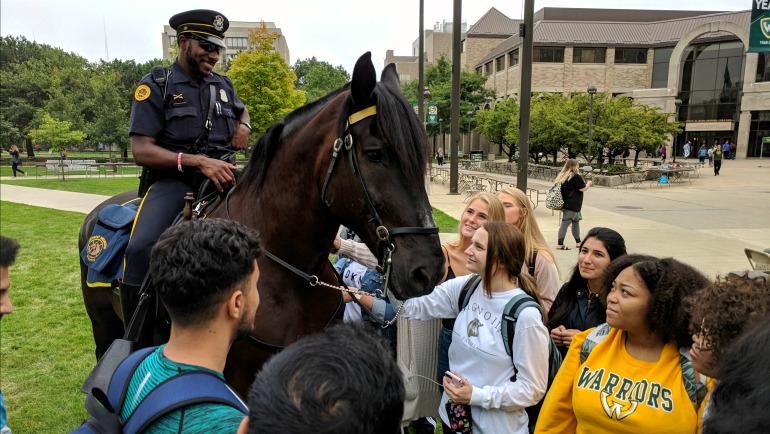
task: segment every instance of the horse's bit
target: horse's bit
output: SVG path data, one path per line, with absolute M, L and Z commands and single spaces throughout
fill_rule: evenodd
M 351 168 L 358 178 L 371 219 L 378 239 L 378 250 L 383 251 L 382 260 L 376 267 L 378 272 L 384 276 L 384 281 L 381 298 L 387 298 L 389 280 L 392 267 L 392 254 L 395 249 L 392 238 L 398 235 L 414 234 L 423 235 L 438 234 L 439 228 L 407 227 L 400 227 L 389 230 L 385 227 L 372 202 L 362 176 L 355 152 L 352 150 L 354 142 L 349 127 L 360 121 L 376 114 L 376 106 L 371 106 L 349 116 L 344 133 L 344 139 L 338 138 L 334 141 L 332 158 L 321 191 L 321 199 L 328 208 L 331 203 L 325 199 L 325 193 L 338 158 L 341 152 L 348 152 Z M 350 290 L 344 285 L 336 286 L 328 284 L 322 281 L 315 275 L 309 275 L 296 268 L 267 251 L 263 250 L 266 256 L 304 279 L 312 286 L 325 286 L 355 295 L 356 291 Z M 373 319 L 385 328 L 395 323 L 403 307 L 403 302 L 399 307 L 393 319 L 386 322 L 380 320 L 372 314 Z M 352 298 L 360 305 L 356 296 Z

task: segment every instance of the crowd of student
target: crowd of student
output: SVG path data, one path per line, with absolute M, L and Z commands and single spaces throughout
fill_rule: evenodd
M 580 243 L 578 261 L 567 281 L 558 290 L 558 272 L 525 196 L 513 188 L 494 195 L 482 193 L 473 197 L 461 215 L 458 241 L 445 245 L 446 277 L 430 294 L 403 303 L 402 316 L 415 319 L 453 319 L 452 325 L 437 346 L 447 348 L 446 368 L 439 368 L 442 398 L 437 412 L 445 432 L 510 433 L 627 432 L 707 433 L 762 432 L 770 423 L 764 404 L 769 402 L 770 346 L 770 276 L 757 272 L 733 274 L 711 281 L 696 269 L 677 260 L 630 253 L 621 234 L 609 228 L 592 228 Z M 300 340 L 273 358 L 258 375 L 248 395 L 248 405 L 237 399 L 184 404 L 147 423 L 147 432 L 333 433 L 396 433 L 401 429 L 405 395 L 402 373 L 395 359 L 393 333 L 378 337 L 364 326 L 348 323 Z M 116 410 L 120 424 L 129 424 L 154 390 L 184 373 L 205 373 L 224 385 L 223 369 L 230 346 L 238 338 L 251 331 L 259 303 L 257 258 L 262 254 L 258 235 L 236 222 L 212 219 L 193 221 L 167 230 L 153 250 L 150 261 L 157 291 L 172 321 L 170 342 L 147 353 L 133 369 Z M 346 299 L 360 312 L 348 320 L 390 321 L 398 300 L 381 300 L 376 276 L 364 277 L 373 263 L 371 253 L 353 240 L 339 237 L 332 246 L 342 255 L 337 263 L 353 293 Z M 0 237 L 0 300 L 4 313 L 10 313 L 8 269 L 19 247 L 11 240 Z M 564 356 L 555 378 L 549 377 L 551 340 L 557 347 L 557 360 Z M 530 408 L 542 404 L 536 421 Z M 0 404 L 0 426 L 6 422 L 4 408 Z M 511 307 L 512 300 L 524 303 L 520 308 Z

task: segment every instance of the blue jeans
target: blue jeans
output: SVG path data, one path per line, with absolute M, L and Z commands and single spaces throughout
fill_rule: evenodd
M 438 346 L 437 380 L 439 384 L 440 393 L 444 394 L 443 379 L 445 372 L 449 370 L 448 351 L 452 341 L 453 335 L 453 331 L 446 328 L 442 327 L 439 335 Z

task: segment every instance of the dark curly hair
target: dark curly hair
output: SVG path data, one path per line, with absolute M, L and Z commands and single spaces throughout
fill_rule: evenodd
M 8 267 L 14 263 L 18 252 L 20 247 L 17 241 L 8 237 L 0 236 L 0 267 Z
M 610 264 L 605 272 L 605 281 L 603 289 L 600 295 L 602 303 L 606 304 L 606 300 L 615 279 L 626 268 L 633 267 L 651 294 L 646 320 L 648 329 L 662 338 L 666 342 L 675 342 L 678 347 L 689 347 L 692 343 L 692 337 L 690 333 L 690 316 L 683 303 L 685 298 L 695 294 L 709 285 L 709 281 L 701 272 L 690 266 L 672 258 L 659 259 L 653 256 L 638 254 L 627 254 L 619 257 Z
M 770 330 L 767 326 L 770 321 L 770 315 L 766 314 L 753 320 L 742 334 L 730 346 L 719 369 L 719 379 L 710 397 L 710 407 L 703 423 L 703 434 L 735 434 L 767 432 L 770 421 L 770 414 L 767 410 L 767 404 L 770 400 L 770 356 Z
M 262 253 L 259 237 L 256 232 L 235 221 L 220 219 L 195 220 L 171 227 L 162 234 L 151 251 L 150 270 L 154 287 L 174 322 L 183 327 L 204 323 L 213 317 L 226 296 L 243 285 L 254 271 L 255 261 Z
M 685 299 L 685 305 L 691 316 L 690 329 L 692 333 L 701 333 L 703 339 L 707 341 L 712 353 L 712 359 L 718 366 L 731 342 L 739 336 L 752 318 L 770 311 L 770 285 L 764 278 L 751 278 L 744 276 L 731 275 L 724 278 L 718 277 L 715 282 L 699 293 Z

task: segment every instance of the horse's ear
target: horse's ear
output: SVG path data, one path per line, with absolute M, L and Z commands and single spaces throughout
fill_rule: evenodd
M 400 87 L 400 82 L 396 68 L 396 64 L 392 63 L 386 66 L 382 73 L 381 77 L 381 81 L 390 87 L 399 91 Z
M 351 83 L 351 94 L 356 107 L 362 107 L 368 105 L 373 91 L 376 84 L 376 73 L 373 65 L 371 61 L 371 53 L 367 52 L 358 59 L 354 68 Z

